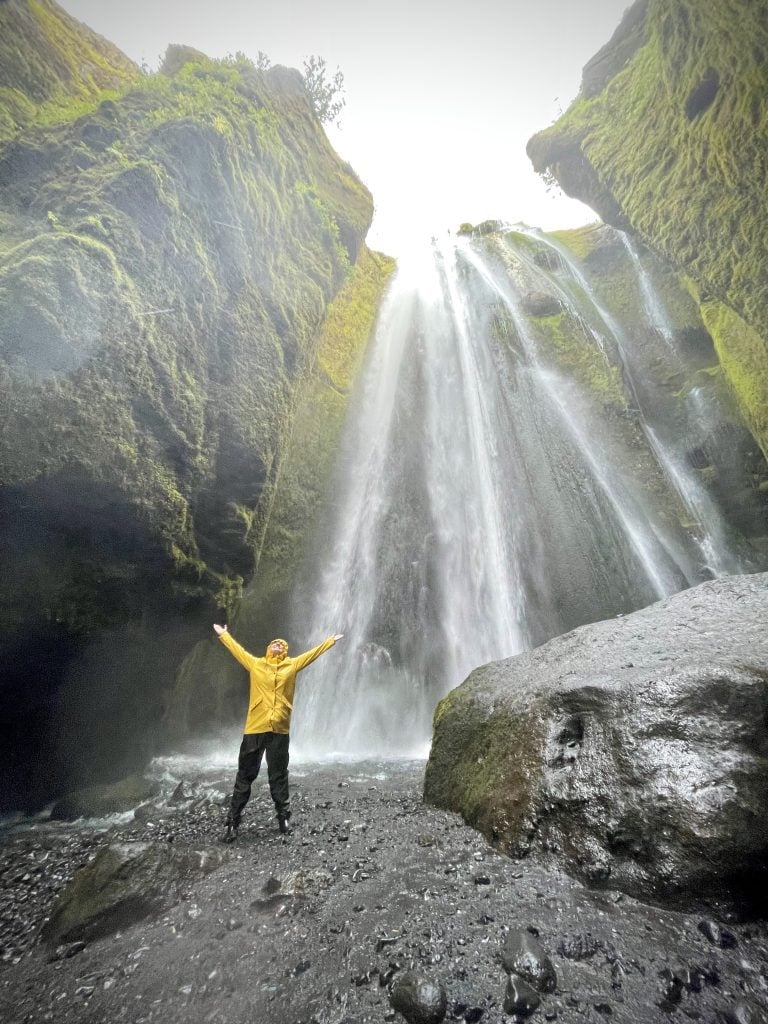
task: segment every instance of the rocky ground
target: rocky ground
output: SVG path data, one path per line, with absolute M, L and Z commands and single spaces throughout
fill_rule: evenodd
M 0 1014 L 5 1022 L 206 1022 L 290 1024 L 352 1024 L 404 1020 L 392 1003 L 423 1024 L 441 1018 L 440 987 L 445 991 L 445 1019 L 490 1024 L 515 1019 L 513 1003 L 534 1021 L 650 1023 L 674 1017 L 712 1024 L 757 1024 L 768 1019 L 768 929 L 764 921 L 735 921 L 714 903 L 682 912 L 645 905 L 613 890 L 589 890 L 543 860 L 514 861 L 494 851 L 455 815 L 422 803 L 424 764 L 297 767 L 292 776 L 295 813 L 293 834 L 283 839 L 276 830 L 265 784 L 259 780 L 236 845 L 221 845 L 222 802 L 230 785 L 229 773 L 187 777 L 173 804 L 169 779 L 164 800 L 140 811 L 140 818 L 104 827 L 42 822 L 4 831 L 0 853 Z M 101 938 L 57 945 L 40 939 L 39 930 L 74 873 L 109 844 L 141 841 L 201 851 L 219 866 L 209 874 L 184 879 L 164 910 Z M 535 936 L 551 960 L 556 976 L 535 995 L 510 970 L 509 947 Z M 434 983 L 432 1009 L 407 1003 L 409 972 Z

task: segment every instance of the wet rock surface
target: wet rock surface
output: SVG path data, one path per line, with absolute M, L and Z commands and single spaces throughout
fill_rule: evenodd
M 503 1006 L 506 1013 L 512 1016 L 528 1017 L 539 1007 L 541 1000 L 536 990 L 525 979 L 518 975 L 512 973 L 508 979 Z
M 432 978 L 416 972 L 410 971 L 397 978 L 392 985 L 390 1000 L 392 1006 L 411 1024 L 439 1024 L 444 1019 L 447 1006 L 447 998 L 444 988 Z
M 51 811 L 51 818 L 55 820 L 74 821 L 80 818 L 96 818 L 133 809 L 139 803 L 150 800 L 158 793 L 160 786 L 153 780 L 148 780 L 139 775 L 132 775 L 115 783 L 84 788 L 67 795 L 55 803 Z
M 543 858 L 514 861 L 494 850 L 456 815 L 423 805 L 424 764 L 298 767 L 292 772 L 295 832 L 285 839 L 279 835 L 265 782 L 259 780 L 236 844 L 222 847 L 223 801 L 231 783 L 230 774 L 188 777 L 171 804 L 178 779 L 168 782 L 153 816 L 96 829 L 54 822 L 4 832 L 0 849 L 0 1007 L 6 1024 L 52 1020 L 69 1024 L 105 1021 L 252 1024 L 357 1024 L 406 1020 L 390 1001 L 397 984 L 411 972 L 445 992 L 445 1021 L 492 1024 L 518 1019 L 627 1024 L 657 1024 L 675 1013 L 706 1022 L 764 1020 L 767 1013 L 768 930 L 763 922 L 739 923 L 714 902 L 689 914 L 648 906 L 614 890 L 591 891 Z M 76 872 L 112 845 L 135 843 L 186 847 L 225 856 L 220 866 L 204 879 L 179 870 L 177 903 L 107 936 L 52 945 L 40 941 L 40 928 Z M 505 958 L 514 942 L 551 962 L 556 988 L 536 992 L 521 975 L 505 970 Z
M 768 837 L 765 809 L 768 790 L 768 573 L 713 580 L 627 616 L 581 627 L 530 652 L 480 668 L 438 705 L 434 740 L 426 774 L 426 798 L 440 806 L 459 811 L 501 849 L 520 857 L 535 851 L 556 856 L 567 870 L 591 885 L 614 887 L 642 899 L 686 900 L 706 891 L 752 902 L 765 889 Z
M 519 976 L 540 992 L 554 991 L 556 987 L 556 973 L 552 963 L 539 942 L 529 932 L 522 930 L 513 930 L 507 935 L 502 954 L 502 963 L 506 972 Z

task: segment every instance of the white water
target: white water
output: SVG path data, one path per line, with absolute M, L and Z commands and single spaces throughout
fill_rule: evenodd
M 656 599 L 666 596 L 678 589 L 681 574 L 690 583 L 686 557 L 682 551 L 676 551 L 674 542 L 655 519 L 652 508 L 643 506 L 640 488 L 633 489 L 617 469 L 598 435 L 590 435 L 562 397 L 567 394 L 573 402 L 573 388 L 550 370 L 545 370 L 539 365 L 535 342 L 519 309 L 509 285 L 502 277 L 489 271 L 475 253 L 469 252 L 468 257 L 502 300 L 514 322 L 518 333 L 535 368 L 541 392 L 557 415 L 564 429 L 573 439 L 587 464 L 596 483 L 617 517 L 627 542 L 637 557 L 646 578 L 652 585 Z M 598 332 L 589 326 L 593 338 Z
M 436 701 L 478 665 L 520 652 L 580 623 L 634 609 L 691 583 L 690 538 L 675 535 L 655 510 L 643 481 L 631 475 L 632 458 L 621 452 L 576 386 L 540 363 L 510 279 L 463 240 L 449 240 L 401 268 L 385 303 L 347 429 L 325 527 L 296 598 L 293 634 L 304 647 L 337 630 L 346 637 L 300 678 L 292 734 L 297 757 L 423 755 L 428 744 Z M 514 327 L 512 341 L 497 336 L 500 308 Z
M 651 449 L 663 473 L 678 495 L 691 520 L 697 527 L 694 539 L 699 549 L 699 569 L 712 577 L 745 572 L 749 567 L 733 546 L 721 512 L 686 461 L 680 437 L 676 437 L 659 422 L 654 422 L 647 403 L 643 398 L 641 371 L 637 365 L 637 359 L 622 327 L 599 300 L 570 252 L 558 242 L 538 232 L 534 236 L 558 253 L 571 279 L 563 282 L 565 289 L 574 281 L 609 332 L 617 347 L 624 373 L 624 378 L 639 412 L 639 421 Z M 674 332 L 662 302 L 629 237 L 619 234 L 634 269 L 648 325 L 664 340 L 674 369 L 683 370 L 683 364 L 675 348 Z M 682 400 L 682 406 L 688 413 L 684 440 L 690 445 L 701 443 L 714 428 L 718 411 L 700 402 Z M 574 291 L 570 290 L 570 301 L 561 287 L 557 290 L 566 302 L 573 301 Z M 555 283 L 554 275 L 548 275 L 551 283 Z M 694 581 L 689 572 L 689 583 Z
M 326 657 L 316 680 L 304 688 L 294 718 L 295 747 L 300 754 L 398 752 L 408 756 L 423 756 L 434 705 L 434 679 L 461 680 L 475 664 L 522 650 L 520 592 L 516 576 L 510 510 L 499 472 L 499 453 L 490 439 L 500 436 L 499 387 L 487 349 L 469 329 L 467 309 L 450 266 L 444 273 L 430 252 L 424 260 L 402 266 L 384 306 L 356 410 L 349 428 L 349 442 L 340 476 L 336 519 L 310 618 L 309 636 L 320 636 L 338 628 L 346 639 Z

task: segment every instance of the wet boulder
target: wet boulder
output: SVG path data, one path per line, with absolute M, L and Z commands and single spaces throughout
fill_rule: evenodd
M 540 1006 L 540 997 L 535 989 L 523 978 L 513 973 L 508 979 L 503 1004 L 505 1013 L 518 1019 L 530 1016 Z
M 151 799 L 159 793 L 160 785 L 155 781 L 149 780 L 140 775 L 135 774 L 114 783 L 83 788 L 67 795 L 55 803 L 50 816 L 53 820 L 72 821 L 82 818 L 99 818 L 117 813 L 126 812 Z
M 404 1016 L 410 1024 L 439 1024 L 444 1019 L 447 1008 L 447 997 L 443 986 L 434 980 L 414 972 L 406 972 L 393 985 L 390 997 L 391 1006 Z
M 138 921 L 161 912 L 177 901 L 184 889 L 217 868 L 228 856 L 228 850 L 197 850 L 164 843 L 139 843 L 115 843 L 103 848 L 89 864 L 79 870 L 56 902 L 49 919 L 43 927 L 41 937 L 51 945 L 90 940 L 111 934 Z
M 502 952 L 502 963 L 506 973 L 518 975 L 540 992 L 550 992 L 555 990 L 557 983 L 556 973 L 553 964 L 538 941 L 526 930 L 514 930 L 508 934 Z
M 428 802 L 457 811 L 499 848 L 518 858 L 536 850 L 557 857 L 568 871 L 592 885 L 608 885 L 644 899 L 677 897 L 682 900 L 711 889 L 735 897 L 743 887 L 763 884 L 768 846 L 768 825 L 764 813 L 768 788 L 768 573 L 710 581 L 627 616 L 584 626 L 524 654 L 480 668 L 438 705 L 424 791 Z

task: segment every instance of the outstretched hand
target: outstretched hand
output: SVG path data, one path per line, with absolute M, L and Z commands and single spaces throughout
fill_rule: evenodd
M 344 634 L 335 634 L 333 637 L 334 641 L 337 641 L 343 638 Z
M 213 628 L 217 635 L 220 636 L 228 630 L 227 624 L 223 626 L 215 623 L 214 622 Z

